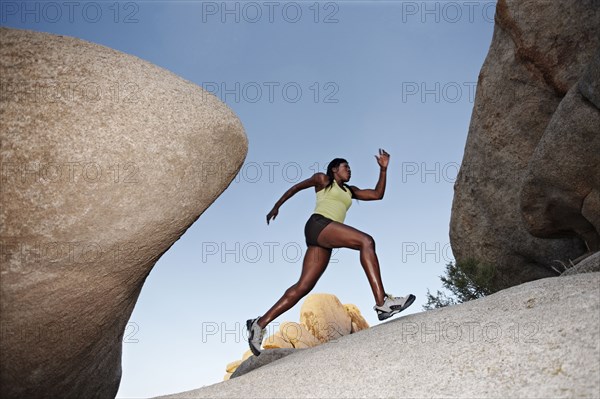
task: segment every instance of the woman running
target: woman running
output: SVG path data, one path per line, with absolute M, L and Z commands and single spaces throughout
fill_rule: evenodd
M 380 168 L 379 179 L 375 189 L 362 189 L 345 184 L 350 180 L 351 172 L 346 160 L 337 157 L 329 163 L 326 174 L 316 173 L 310 178 L 298 183 L 285 192 L 267 216 L 267 224 L 278 215 L 279 207 L 296 193 L 310 187 L 314 187 L 317 199 L 316 207 L 305 226 L 306 243 L 308 247 L 304 257 L 301 275 L 297 283 L 287 289 L 283 296 L 262 316 L 247 321 L 250 349 L 257 357 L 261 352 L 261 346 L 266 326 L 273 320 L 292 307 L 303 297 L 311 291 L 327 267 L 333 248 L 350 248 L 360 251 L 360 261 L 369 281 L 376 303 L 373 309 L 377 312 L 379 320 L 384 320 L 405 309 L 414 302 L 415 296 L 410 294 L 405 297 L 394 297 L 384 291 L 377 256 L 375 252 L 375 242 L 371 236 L 350 226 L 343 224 L 347 211 L 351 205 L 352 198 L 360 200 L 381 200 L 384 195 L 386 183 L 386 175 L 390 154 L 379 148 L 379 156 L 375 156 Z

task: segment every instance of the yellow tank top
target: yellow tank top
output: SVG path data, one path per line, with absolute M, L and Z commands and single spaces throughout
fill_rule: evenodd
M 344 222 L 347 210 L 348 210 L 352 203 L 350 190 L 346 187 L 346 192 L 339 186 L 335 180 L 334 181 L 331 187 L 322 189 L 316 193 L 317 200 L 315 209 L 313 213 L 317 213 L 340 223 Z

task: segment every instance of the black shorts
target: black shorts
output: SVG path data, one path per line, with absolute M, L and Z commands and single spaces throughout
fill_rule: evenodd
M 330 223 L 334 221 L 319 214 L 314 213 L 310 217 L 307 222 L 305 226 L 305 234 L 306 242 L 307 246 L 319 246 L 317 239 L 322 230 Z

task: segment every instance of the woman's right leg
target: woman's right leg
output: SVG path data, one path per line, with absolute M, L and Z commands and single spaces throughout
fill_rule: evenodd
M 328 248 L 338 248 L 342 247 L 360 250 L 360 262 L 366 274 L 372 290 L 377 305 L 383 305 L 385 294 L 381 277 L 379 265 L 375 249 L 375 243 L 372 236 L 350 226 L 337 222 L 333 221 L 326 226 L 321 232 L 318 237 L 317 242 L 321 245 Z
M 332 249 L 325 248 L 317 246 L 308 246 L 303 262 L 302 272 L 298 282 L 286 290 L 284 294 L 264 315 L 260 317 L 257 323 L 261 328 L 265 328 L 270 322 L 292 307 L 303 297 L 310 292 L 327 267 L 331 255 Z

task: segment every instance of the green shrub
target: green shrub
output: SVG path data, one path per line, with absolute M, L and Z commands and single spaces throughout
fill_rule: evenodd
M 473 259 L 468 259 L 464 261 L 453 263 L 451 262 L 446 265 L 445 276 L 440 276 L 444 288 L 450 292 L 450 296 L 445 293 L 438 290 L 435 295 L 432 295 L 428 288 L 427 292 L 427 303 L 423 306 L 424 310 L 428 310 L 452 305 L 483 297 L 499 290 L 497 282 L 496 268 L 492 265 L 482 264 Z

